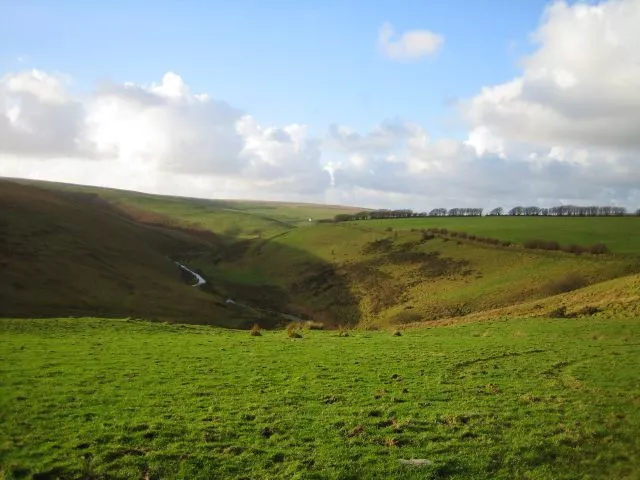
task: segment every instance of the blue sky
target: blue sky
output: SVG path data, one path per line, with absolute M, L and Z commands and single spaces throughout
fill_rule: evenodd
M 528 36 L 538 23 L 546 2 L 535 0 L 508 2 L 499 0 L 370 2 L 366 1 L 259 1 L 209 2 L 197 0 L 129 1 L 94 2 L 9 0 L 0 24 L 0 57 L 5 70 L 34 66 L 40 69 L 73 73 L 77 88 L 91 88 L 101 79 L 147 83 L 169 70 L 179 72 L 195 92 L 206 92 L 254 114 L 262 122 L 279 124 L 292 121 L 306 123 L 319 133 L 332 123 L 341 122 L 358 129 L 369 129 L 383 119 L 400 117 L 424 124 L 434 133 L 452 131 L 451 102 L 473 95 L 482 85 L 496 83 L 517 74 L 517 57 L 530 49 Z M 425 28 L 445 36 L 444 48 L 435 57 L 408 64 L 392 64 L 377 54 L 375 42 L 382 23 L 390 22 L 400 31 Z M 15 64 L 20 56 L 26 61 L 20 65 Z
M 640 57 L 640 0 L 545 1 L 541 0 L 385 1 L 232 1 L 178 0 L 89 2 L 85 1 L 5 0 L 0 3 L 0 175 L 48 179 L 205 197 L 256 198 L 415 208 L 527 204 L 545 206 L 563 203 L 640 206 Z

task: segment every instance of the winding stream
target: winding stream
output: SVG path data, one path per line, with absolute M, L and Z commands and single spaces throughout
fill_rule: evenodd
M 196 287 L 206 284 L 206 281 L 202 276 L 190 269 L 186 266 L 176 261 L 174 263 L 180 267 L 182 269 L 186 271 L 195 277 L 196 281 L 197 282 L 191 286 Z
M 237 302 L 231 299 L 227 299 L 227 303 L 232 303 L 246 309 L 263 312 L 275 314 L 281 316 L 281 317 L 290 321 L 302 322 L 305 321 L 301 318 L 292 314 L 282 312 L 272 311 L 264 309 L 254 307 L 243 303 Z M 185 271 L 191 274 L 196 279 L 196 283 L 191 286 L 198 287 L 207 283 L 203 277 L 180 262 L 174 261 L 175 264 Z

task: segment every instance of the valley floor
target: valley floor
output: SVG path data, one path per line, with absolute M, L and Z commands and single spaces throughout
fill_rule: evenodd
M 353 331 L 345 338 L 332 331 L 307 331 L 301 339 L 289 339 L 283 331 L 263 332 L 263 336 L 209 327 L 86 318 L 82 319 L 0 320 L 0 478 L 148 478 L 343 478 L 536 478 L 637 478 L 640 474 L 640 389 L 637 374 L 640 369 L 640 325 L 636 319 L 547 319 L 506 320 L 410 330 L 398 338 L 385 331 Z M 405 464 L 407 459 L 423 459 L 420 465 Z

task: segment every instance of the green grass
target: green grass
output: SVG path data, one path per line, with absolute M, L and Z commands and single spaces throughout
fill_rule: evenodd
M 575 244 L 585 246 L 603 242 L 613 253 L 640 255 L 640 216 L 616 217 L 512 217 L 504 216 L 499 217 L 443 217 L 375 220 L 355 222 L 361 227 L 383 230 L 390 227 L 396 230 L 404 230 L 414 228 L 442 228 L 519 243 L 533 239 L 554 240 L 563 245 Z
M 488 246 L 474 242 L 437 238 L 421 243 L 421 234 L 407 229 L 388 232 L 383 228 L 367 228 L 371 222 L 325 224 L 303 229 L 297 229 L 248 249 L 240 258 L 230 260 L 223 258 L 213 267 L 209 258 L 193 260 L 194 264 L 214 278 L 255 285 L 271 283 L 288 292 L 293 309 L 309 315 L 320 321 L 330 321 L 345 308 L 335 306 L 338 293 L 349 294 L 341 302 L 357 312 L 357 321 L 364 325 L 398 323 L 398 318 L 412 316 L 414 320 L 431 320 L 496 308 L 542 298 L 549 295 L 548 284 L 571 272 L 582 276 L 587 283 L 595 283 L 638 270 L 638 262 L 629 256 L 598 256 L 527 250 L 522 248 Z M 443 268 L 441 272 L 426 272 L 422 270 L 430 261 L 429 255 L 437 255 Z M 367 247 L 377 240 L 389 241 L 389 250 L 367 253 Z
M 339 479 L 394 478 L 509 479 L 638 478 L 640 471 L 640 388 L 638 383 L 640 323 L 636 320 L 563 319 L 508 320 L 406 331 L 398 338 L 387 332 L 356 331 L 339 338 L 336 332 L 306 331 L 303 339 L 291 340 L 282 332 L 265 332 L 258 338 L 243 332 L 203 327 L 86 318 L 82 319 L 0 320 L 0 478 L 185 478 L 261 478 Z M 399 459 L 427 459 L 429 464 L 421 467 L 401 465 Z
M 3 271 L 0 286 L 0 316 L 34 317 L 38 316 L 97 315 L 107 317 L 137 316 L 151 319 L 205 323 L 237 327 L 241 325 L 251 327 L 252 319 L 243 318 L 241 312 L 230 311 L 222 302 L 223 298 L 213 293 L 193 288 L 183 280 L 179 269 L 170 259 L 190 250 L 208 248 L 208 243 L 181 231 L 152 227 L 128 220 L 105 206 L 88 205 L 73 196 L 0 180 L 0 267 Z
M 0 266 L 3 270 L 3 281 L 0 285 L 0 316 L 53 317 L 70 315 L 125 316 L 182 322 L 250 327 L 255 320 L 271 327 L 278 323 L 272 312 L 291 313 L 332 324 L 388 325 L 454 317 L 543 299 L 550 294 L 549 284 L 570 273 L 580 277 L 589 285 L 640 271 L 635 218 L 434 218 L 310 224 L 307 215 L 328 215 L 334 207 L 263 202 L 239 202 L 145 195 L 133 192 L 59 184 L 0 180 Z M 420 228 L 438 226 L 501 238 L 526 238 L 550 236 L 564 243 L 588 244 L 603 241 L 616 251 L 616 255 L 582 255 L 489 245 L 470 241 L 440 237 L 423 242 Z M 185 285 L 170 258 L 176 258 L 199 270 L 209 280 L 208 293 Z M 223 302 L 229 297 L 260 310 L 232 308 Z M 389 242 L 387 250 L 369 250 L 375 241 Z
M 102 198 L 126 210 L 130 209 L 157 214 L 182 224 L 196 224 L 213 232 L 237 238 L 268 238 L 285 232 L 299 226 L 308 226 L 319 219 L 329 219 L 340 213 L 355 213 L 363 209 L 355 207 L 301 203 L 242 200 L 223 200 L 154 195 L 130 191 L 51 182 L 24 180 L 13 180 L 20 183 L 54 191 L 75 192 L 98 195 Z

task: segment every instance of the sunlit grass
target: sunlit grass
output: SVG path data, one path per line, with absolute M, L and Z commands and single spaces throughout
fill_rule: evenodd
M 408 331 L 397 337 L 388 332 L 350 331 L 347 337 L 332 331 L 302 331 L 302 338 L 290 339 L 284 331 L 262 332 L 262 336 L 214 328 L 99 319 L 0 320 L 0 464 L 5 478 L 240 478 L 634 478 L 639 473 L 640 390 L 636 379 L 640 360 L 638 320 L 601 320 L 593 319 L 509 320 Z M 425 459 L 421 465 L 402 464 L 406 459 Z

